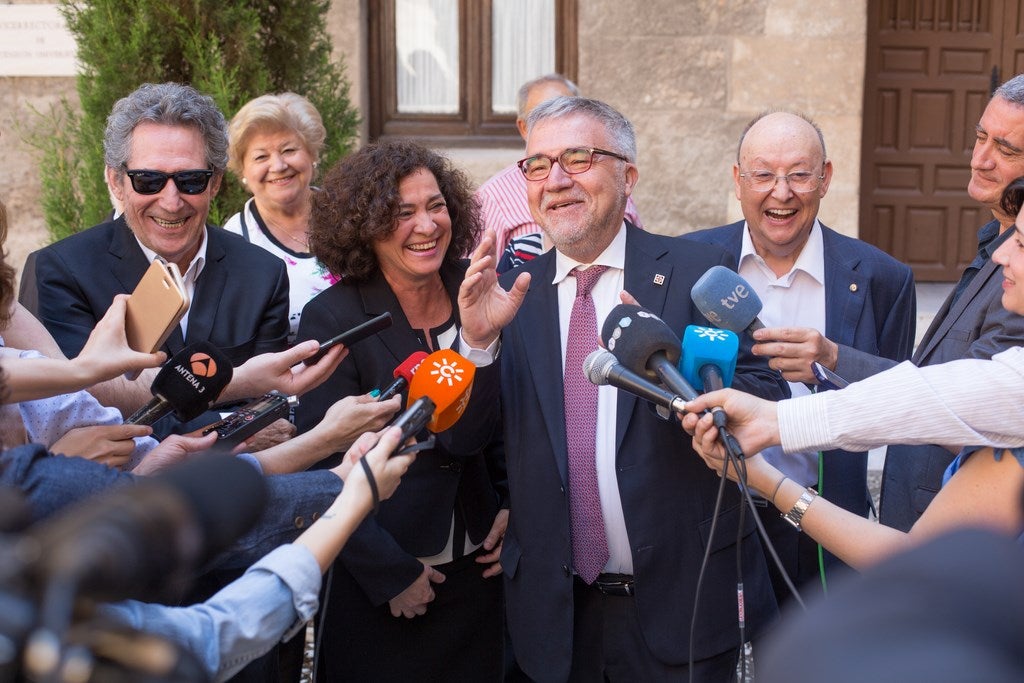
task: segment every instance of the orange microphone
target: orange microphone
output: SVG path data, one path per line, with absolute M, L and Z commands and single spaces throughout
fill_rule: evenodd
M 431 354 L 422 360 L 410 383 L 407 407 L 411 407 L 419 398 L 427 397 L 434 403 L 434 409 L 430 419 L 426 426 L 429 431 L 439 433 L 451 427 L 464 413 L 469 400 L 476 367 L 468 360 L 450 349 L 442 349 Z

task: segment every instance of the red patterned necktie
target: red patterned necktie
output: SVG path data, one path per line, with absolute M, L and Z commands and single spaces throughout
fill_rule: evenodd
M 565 355 L 564 386 L 564 404 L 568 451 L 568 467 L 571 533 L 573 564 L 577 574 L 588 584 L 592 583 L 601 572 L 609 557 L 608 547 L 601 506 L 596 468 L 596 432 L 598 401 L 598 387 L 590 382 L 583 373 L 584 360 L 598 345 L 596 315 L 594 303 L 590 293 L 606 266 L 593 266 L 585 270 L 575 269 L 571 274 L 577 278 L 577 290 L 571 313 Z

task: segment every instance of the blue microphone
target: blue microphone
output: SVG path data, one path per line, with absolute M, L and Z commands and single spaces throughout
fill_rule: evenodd
M 705 391 L 712 390 L 708 382 L 721 385 L 714 388 L 730 387 L 734 375 L 739 348 L 739 338 L 734 332 L 722 329 L 690 325 L 684 331 L 679 368 L 686 380 L 693 386 L 704 386 Z M 713 367 L 720 378 L 719 382 L 705 376 L 709 371 Z
M 756 292 L 740 275 L 724 266 L 718 265 L 709 269 L 691 288 L 691 299 L 702 314 L 713 324 L 736 333 L 746 332 L 751 333 L 766 326 L 757 317 L 762 308 L 762 303 Z

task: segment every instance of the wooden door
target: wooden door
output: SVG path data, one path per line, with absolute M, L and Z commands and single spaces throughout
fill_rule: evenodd
M 966 195 L 976 125 L 995 85 L 1024 70 L 1023 0 L 869 0 L 861 175 L 860 236 L 912 266 L 917 281 L 955 281 L 976 252 L 976 230 L 992 216 Z

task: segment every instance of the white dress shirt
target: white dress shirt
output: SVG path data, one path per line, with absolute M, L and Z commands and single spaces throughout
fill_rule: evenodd
M 633 574 L 632 558 L 619 492 L 615 464 L 616 454 L 617 404 L 618 390 L 608 385 L 599 386 L 596 444 L 596 468 L 601 504 L 610 557 L 605 567 L 605 572 Z M 624 269 L 626 238 L 625 222 L 606 249 L 590 264 L 581 264 L 557 251 L 555 257 L 555 275 L 552 282 L 557 288 L 561 350 L 563 362 L 563 373 L 570 317 L 576 293 L 576 278 L 568 276 L 571 271 L 578 266 L 600 265 L 609 267 L 599 278 L 591 291 L 595 307 L 598 333 L 611 310 L 620 303 L 619 294 L 624 289 Z
M 180 322 L 183 339 L 186 335 L 189 317 L 196 286 L 196 282 L 205 264 L 205 259 L 207 248 L 207 231 L 204 225 L 201 241 L 196 254 L 186 270 L 182 275 L 185 288 L 185 292 L 189 302 L 189 306 Z M 151 263 L 158 258 L 165 260 L 154 251 L 145 246 L 135 237 L 147 260 Z
M 797 327 L 812 328 L 825 335 L 826 313 L 823 236 L 819 222 L 815 220 L 810 233 L 793 266 L 788 273 L 778 276 L 755 251 L 746 223 L 744 225 L 742 245 L 738 272 L 751 286 L 761 299 L 763 307 L 758 317 L 768 327 Z M 784 453 L 780 447 L 773 447 L 761 452 L 765 459 L 789 477 L 803 486 L 815 486 L 818 482 L 818 451 Z M 808 395 L 812 392 L 804 383 L 788 382 L 793 397 Z

